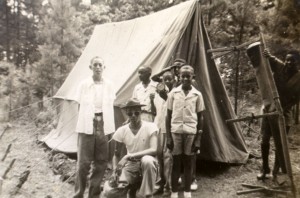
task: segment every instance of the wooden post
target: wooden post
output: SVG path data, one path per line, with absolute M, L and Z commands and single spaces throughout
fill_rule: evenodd
M 10 151 L 10 149 L 12 145 L 13 144 L 9 144 L 6 150 L 4 155 L 1 160 L 2 161 L 4 161 L 7 155 Z
M 7 130 L 9 128 L 8 124 L 4 129 L 2 133 L 0 135 L 0 141 L 1 139 L 2 138 L 4 134 Z
M 9 172 L 13 165 L 16 159 L 13 159 L 5 171 L 2 177 L 3 178 L 5 179 L 8 172 Z
M 285 164 L 285 166 L 288 176 L 289 176 L 294 197 L 296 197 L 296 190 L 293 178 L 292 167 L 290 159 L 286 130 L 285 119 L 284 120 L 283 110 L 280 101 L 278 92 L 274 81 L 272 77 L 270 81 L 270 86 L 274 100 L 275 107 L 277 111 L 279 114 L 278 120 L 280 136 L 281 144 L 282 146 L 281 151 L 280 150 L 278 151 L 282 152 Z M 265 42 L 262 34 L 260 34 L 261 41 L 262 43 L 261 47 L 261 51 L 265 49 Z M 271 73 L 271 69 L 269 61 L 265 58 L 266 67 L 269 71 L 267 72 Z M 283 169 L 284 168 L 281 163 L 281 168 Z M 277 149 L 281 149 L 277 147 L 276 145 L 276 149 Z M 274 134 L 273 136 L 273 137 L 275 141 Z
M 288 148 L 288 144 L 287 139 L 285 121 L 284 116 L 276 86 L 274 80 L 269 62 L 262 54 L 265 48 L 265 44 L 264 39 L 262 34 L 260 34 L 260 38 L 261 42 L 250 45 L 247 50 L 247 54 L 249 57 L 256 72 L 256 76 L 262 97 L 265 110 L 269 113 L 277 110 L 278 116 L 272 116 L 267 118 L 270 125 L 276 149 L 281 167 L 283 171 L 286 171 L 290 179 L 292 189 L 295 196 L 296 194 L 296 190 L 293 179 L 292 170 Z
M 2 192 L 3 179 L 4 178 L 0 177 L 0 196 Z
M 298 104 L 294 107 L 296 108 L 295 113 L 295 124 L 297 124 L 298 126 L 299 122 L 299 106 L 300 106 L 298 101 Z

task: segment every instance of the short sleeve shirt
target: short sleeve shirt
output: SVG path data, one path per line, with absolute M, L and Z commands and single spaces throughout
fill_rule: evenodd
M 151 107 L 150 94 L 154 93 L 155 95 L 156 91 L 156 85 L 158 84 L 153 81 L 150 81 L 150 82 L 146 88 L 144 87 L 142 83 L 137 84 L 134 89 L 132 97 L 135 98 L 137 98 L 142 104 L 147 105 L 142 107 L 142 110 L 149 112 L 151 112 Z
M 169 94 L 167 102 L 167 108 L 172 111 L 171 128 L 171 133 L 175 133 L 196 134 L 197 130 L 197 113 L 201 112 L 205 110 L 205 107 L 203 99 L 201 92 L 200 92 L 193 87 L 192 88 L 189 92 L 188 95 L 185 95 L 182 89 L 182 85 L 180 85 L 172 90 Z
M 114 89 L 111 83 L 105 79 L 103 79 L 103 83 L 100 87 L 96 87 L 94 81 L 92 77 L 90 77 L 81 82 L 81 83 L 78 87 L 76 92 L 75 99 L 80 105 L 78 114 L 78 118 L 75 130 L 77 133 L 93 134 L 93 121 L 95 113 L 101 111 L 103 112 L 104 132 L 106 135 L 114 132 L 115 130 L 114 112 L 113 103 L 115 98 L 115 94 Z M 102 99 L 101 104 L 101 110 L 94 105 L 98 104 L 94 101 L 99 97 L 103 98 Z M 97 97 L 95 97 L 96 90 L 97 88 L 99 92 L 103 92 Z
M 157 135 L 158 128 L 157 128 L 156 124 L 150 122 L 144 121 L 142 121 L 142 125 L 139 131 L 134 135 L 129 127 L 129 123 L 117 129 L 112 138 L 113 139 L 118 142 L 120 142 L 125 144 L 127 149 L 127 152 L 131 154 L 145 150 L 150 148 L 150 137 L 153 135 Z

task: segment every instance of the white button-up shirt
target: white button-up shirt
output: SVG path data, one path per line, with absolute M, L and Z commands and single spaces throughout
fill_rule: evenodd
M 102 109 L 104 125 L 104 132 L 106 135 L 114 132 L 115 130 L 114 112 L 113 103 L 115 99 L 115 93 L 111 83 L 104 79 L 102 86 L 96 86 L 92 77 L 90 77 L 82 82 L 79 86 L 77 90 L 75 99 L 79 104 L 79 111 L 77 125 L 75 131 L 79 133 L 93 134 L 93 121 L 96 111 L 95 104 L 97 104 L 95 101 L 96 97 L 96 93 L 97 93 L 95 89 L 102 89 Z
M 146 88 L 143 86 L 142 82 L 136 85 L 134 89 L 132 97 L 138 99 L 140 103 L 145 105 L 147 105 L 142 107 L 142 111 L 147 112 L 149 113 L 145 114 L 142 113 L 142 120 L 151 121 L 152 123 L 153 119 L 153 115 L 151 113 L 151 107 L 150 94 L 153 93 L 155 94 L 156 92 L 156 87 L 157 83 L 153 81 L 150 81 L 150 82 Z
M 188 95 L 185 95 L 182 89 L 182 85 L 179 86 L 173 89 L 170 93 L 169 92 L 167 103 L 167 108 L 172 111 L 171 126 L 171 133 L 175 133 L 196 134 L 197 130 L 197 124 L 198 120 L 197 117 L 197 113 L 201 112 L 201 111 L 205 110 L 205 107 L 203 99 L 202 94 L 192 86 L 192 88 L 189 92 Z

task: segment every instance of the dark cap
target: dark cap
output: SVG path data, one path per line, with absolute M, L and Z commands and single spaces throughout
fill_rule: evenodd
M 171 64 L 171 68 L 173 66 L 178 66 L 178 67 L 182 66 L 186 64 L 186 61 L 184 59 L 178 58 L 174 60 L 172 66 Z
M 130 98 L 124 105 L 123 104 L 121 108 L 126 109 L 124 108 L 138 107 L 147 106 L 143 104 L 142 104 L 137 100 L 139 99 L 134 98 Z

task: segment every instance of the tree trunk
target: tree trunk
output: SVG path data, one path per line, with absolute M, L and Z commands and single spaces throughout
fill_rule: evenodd
M 10 36 L 9 21 L 9 9 L 7 3 L 8 0 L 5 0 L 5 6 L 6 22 L 6 57 L 9 62 L 10 59 Z

